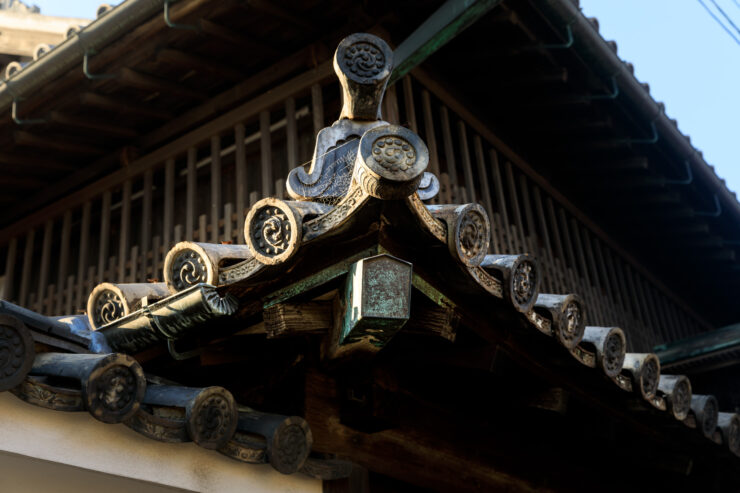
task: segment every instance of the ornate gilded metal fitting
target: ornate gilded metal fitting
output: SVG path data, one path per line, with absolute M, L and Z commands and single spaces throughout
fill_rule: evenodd
M 689 379 L 683 375 L 661 375 L 658 386 L 658 393 L 663 396 L 666 402 L 668 410 L 670 410 L 676 419 L 682 421 L 688 416 L 690 409 L 692 393 L 691 385 Z
M 375 127 L 364 134 L 361 139 L 355 163 L 355 178 L 365 192 L 374 197 L 382 199 L 404 199 L 416 191 L 420 183 L 429 160 L 428 150 L 421 138 L 406 128 L 391 124 Z
M 334 56 L 334 68 L 342 87 L 343 106 L 340 118 L 346 118 L 356 120 L 381 120 L 380 107 L 385 89 L 393 67 L 393 55 L 392 51 L 385 41 L 378 37 L 367 33 L 357 33 L 344 38 L 339 44 Z
M 500 281 L 513 306 L 522 313 L 527 313 L 533 306 L 538 294 L 540 279 L 536 259 L 526 254 L 520 255 L 486 255 L 480 265 L 484 269 L 492 274 Z
M 574 294 L 563 295 L 545 294 L 539 294 L 535 303 L 535 310 L 541 315 L 548 318 L 552 321 L 552 326 L 554 334 L 559 342 L 568 349 L 572 349 L 581 342 L 585 330 L 586 316 L 583 302 L 579 296 Z
M 622 371 L 626 349 L 626 338 L 624 332 L 619 327 L 601 327 L 587 326 L 585 328 L 582 343 L 591 344 L 596 350 L 596 363 L 604 372 L 608 377 L 612 378 L 618 375 Z
M 650 400 L 655 396 L 658 389 L 660 374 L 660 365 L 659 360 L 654 353 L 627 353 L 624 360 L 623 369 L 631 378 L 633 385 L 633 390 L 639 392 L 645 400 Z
M 247 244 L 257 260 L 266 265 L 273 265 L 281 263 L 287 260 L 298 250 L 302 237 L 302 216 L 285 201 L 274 198 L 266 198 L 255 203 L 248 213 L 245 223 L 245 239 Z
M 10 315 L 0 315 L 0 391 L 10 390 L 22 382 L 31 369 L 35 355 L 34 342 L 29 331 L 23 322 Z

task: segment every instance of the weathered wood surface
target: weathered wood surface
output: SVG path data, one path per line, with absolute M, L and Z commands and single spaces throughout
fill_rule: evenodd
M 266 308 L 263 313 L 265 330 L 269 338 L 307 334 L 322 334 L 331 330 L 333 324 L 332 301 L 312 301 L 303 303 L 279 303 Z
M 309 457 L 306 460 L 300 470 L 300 472 L 309 476 L 326 481 L 329 481 L 347 478 L 352 474 L 353 465 L 351 462 L 338 459 L 324 459 Z

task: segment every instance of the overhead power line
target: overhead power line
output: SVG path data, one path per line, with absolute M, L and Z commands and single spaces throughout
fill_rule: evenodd
M 717 3 L 715 0 L 710 0 L 712 3 L 727 21 L 735 30 L 740 36 L 740 30 L 737 26 L 727 14 Z
M 722 28 L 722 29 L 726 31 L 739 46 L 740 44 L 740 40 L 735 35 L 715 14 L 702 0 L 697 0 L 710 15 Z

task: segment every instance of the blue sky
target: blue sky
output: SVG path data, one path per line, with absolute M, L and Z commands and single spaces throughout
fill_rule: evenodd
M 23 0 L 25 4 L 36 5 L 41 8 L 41 13 L 47 15 L 94 19 L 97 7 L 102 4 L 107 3 L 113 6 L 121 2 L 117 1 L 90 0 Z
M 649 83 L 654 98 L 665 103 L 667 115 L 678 120 L 681 131 L 690 136 L 694 145 L 702 151 L 707 162 L 715 167 L 718 175 L 726 180 L 730 189 L 740 194 L 740 155 L 736 148 L 740 140 L 740 125 L 737 120 L 740 115 L 740 47 L 709 15 L 698 0 L 581 0 L 581 7 L 586 16 L 599 18 L 601 35 L 617 42 L 620 58 L 634 63 L 636 76 L 642 81 Z M 92 18 L 101 0 L 26 0 L 39 6 L 44 14 L 75 17 Z M 740 28 L 740 0 L 714 0 L 734 21 Z M 712 6 L 712 0 L 702 0 L 707 6 Z
M 680 131 L 691 137 L 692 144 L 702 151 L 705 159 L 727 183 L 729 188 L 740 195 L 740 122 L 740 47 L 705 10 L 699 0 L 580 0 L 581 8 L 587 17 L 598 17 L 601 35 L 617 42 L 619 56 L 624 60 L 632 62 L 638 79 L 649 84 L 654 99 L 665 102 L 667 115 L 678 120 Z M 714 0 L 734 22 L 740 28 L 740 0 Z M 708 6 L 714 8 L 711 0 L 701 0 Z

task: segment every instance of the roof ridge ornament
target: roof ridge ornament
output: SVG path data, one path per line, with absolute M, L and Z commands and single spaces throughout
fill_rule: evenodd
M 432 198 L 438 189 L 436 177 L 424 172 L 428 163 L 428 152 L 421 138 L 406 128 L 390 124 L 382 120 L 381 105 L 393 67 L 393 52 L 385 41 L 371 34 L 355 33 L 345 38 L 340 42 L 334 55 L 333 65 L 342 89 L 342 108 L 339 119 L 318 133 L 314 155 L 307 172 L 302 166 L 290 171 L 287 182 L 288 192 L 293 199 L 304 201 L 317 201 L 335 204 L 348 194 L 351 186 L 356 181 L 368 195 L 383 199 L 402 199 L 412 194 L 423 184 L 423 199 Z

